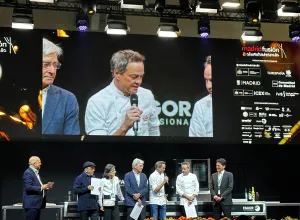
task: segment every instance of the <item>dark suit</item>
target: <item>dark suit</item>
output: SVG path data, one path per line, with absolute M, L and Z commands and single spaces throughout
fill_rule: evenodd
M 84 172 L 78 176 L 75 180 L 73 188 L 74 194 L 78 194 L 78 210 L 80 213 L 80 220 L 88 220 L 88 216 L 89 217 L 93 220 L 98 220 L 99 212 L 100 206 L 99 208 L 98 201 L 98 196 L 94 195 L 91 194 L 89 189 L 88 188 L 89 185 L 91 185 L 91 178 L 95 176 L 89 176 Z
M 58 87 L 52 84 L 47 92 L 46 103 L 44 107 L 44 110 L 42 124 L 42 134 L 65 135 L 80 135 L 79 118 L 79 107 L 76 98 L 74 94 L 68 91 Z
M 145 174 L 144 173 L 140 173 L 140 183 L 138 187 L 137 181 L 135 177 L 135 175 L 133 171 L 130 172 L 126 173 L 124 179 L 126 193 L 125 194 L 125 199 L 124 203 L 127 207 L 127 219 L 129 220 L 133 220 L 130 216 L 131 212 L 137 201 L 138 200 L 133 199 L 133 194 L 138 193 L 142 194 L 141 195 L 140 200 L 141 200 L 144 207 L 139 217 L 139 220 L 144 220 L 146 217 L 146 196 L 148 193 L 148 189 L 147 178 Z
M 23 207 L 25 210 L 26 216 L 25 214 L 25 219 L 28 220 L 39 220 L 40 218 L 41 209 L 45 208 L 46 204 L 46 196 L 43 197 L 43 192 L 41 189 L 42 186 L 32 168 L 29 167 L 24 173 L 23 176 Z
M 210 191 L 213 201 L 213 206 L 214 218 L 215 220 L 219 220 L 221 218 L 221 214 L 223 211 L 224 217 L 232 218 L 231 217 L 232 196 L 233 184 L 234 186 L 233 174 L 230 172 L 224 171 L 220 187 L 220 196 L 218 193 L 218 173 L 216 173 L 212 174 L 212 178 L 210 184 Z M 221 202 L 217 202 L 214 198 L 215 195 L 222 197 L 222 198 Z

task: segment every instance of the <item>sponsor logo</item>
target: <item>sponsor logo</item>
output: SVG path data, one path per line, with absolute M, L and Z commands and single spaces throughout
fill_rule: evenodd
M 242 46 L 242 54 L 243 56 L 258 57 L 276 57 L 287 58 L 283 45 L 278 43 L 274 46 L 270 47 L 260 46 Z
M 262 91 L 254 91 L 253 95 L 254 94 L 256 96 L 269 96 L 272 95 L 268 92 Z
M 251 123 L 252 121 L 252 119 L 242 119 L 242 123 Z
M 276 96 L 285 97 L 294 97 L 299 95 L 299 93 L 295 92 L 289 92 L 283 91 L 281 92 L 276 92 Z
M 246 85 L 253 86 L 257 86 L 261 85 L 261 82 L 259 81 L 249 81 L 241 80 L 237 80 L 237 85 Z
M 260 206 L 256 205 L 257 206 L 243 206 L 243 211 L 248 212 L 254 212 L 252 211 L 259 212 L 261 210 Z
M 275 72 L 267 71 L 267 75 L 278 76 L 285 76 L 287 78 L 293 77 L 292 76 L 291 70 L 286 70 L 285 72 L 283 71 L 279 72 Z
M 17 50 L 17 46 L 15 46 L 12 44 L 12 40 L 11 37 L 4 37 L 0 39 L 0 53 L 7 53 L 12 54 L 12 53 L 16 54 Z
M 281 88 L 295 88 L 295 81 L 284 81 L 272 80 L 272 87 Z
M 192 107 L 191 109 L 192 104 L 188 101 L 180 101 L 176 102 L 172 100 L 168 100 L 161 103 L 160 102 L 156 100 L 156 110 L 159 116 L 160 124 L 161 126 L 165 125 L 184 126 L 188 126 L 191 115 Z

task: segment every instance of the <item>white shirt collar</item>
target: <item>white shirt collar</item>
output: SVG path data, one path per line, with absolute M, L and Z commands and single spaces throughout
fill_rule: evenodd
M 115 85 L 114 78 L 110 85 L 115 93 L 116 96 L 128 97 L 124 95 L 123 92 L 118 89 Z
M 132 170 L 134 174 L 138 176 L 139 175 L 141 174 L 139 173 L 138 173 L 134 170 Z
M 156 169 L 154 172 L 156 175 L 165 175 L 163 173 L 159 173 Z
M 225 170 L 221 171 L 221 173 L 220 174 L 223 175 Z M 219 174 L 219 173 L 218 174 Z
M 38 174 L 39 172 L 39 170 L 30 165 L 29 167 L 36 173 Z
M 46 87 L 41 91 L 44 93 L 46 93 L 49 89 L 51 85 L 50 85 Z

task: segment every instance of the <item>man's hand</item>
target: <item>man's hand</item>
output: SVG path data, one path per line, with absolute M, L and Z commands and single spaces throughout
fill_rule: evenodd
M 42 190 L 50 189 L 48 187 L 48 184 L 44 184 L 43 186 L 42 184 Z
M 49 182 L 47 183 L 48 189 L 52 189 L 54 184 L 54 182 Z
M 222 201 L 221 200 L 221 197 L 217 196 L 215 196 L 214 199 L 218 202 Z
M 104 212 L 104 207 L 102 207 L 101 206 L 100 211 Z
M 167 183 L 169 179 L 166 175 L 164 178 L 164 183 Z
M 141 115 L 143 112 L 144 111 L 140 109 L 137 107 L 133 106 L 126 112 L 125 121 L 123 123 L 122 127 L 127 130 L 128 130 L 132 127 L 133 127 L 134 122 L 140 120 Z
M 94 188 L 94 186 L 90 185 L 88 186 L 88 190 L 92 191 Z
M 133 193 L 133 198 L 136 200 L 140 198 L 141 194 L 139 193 L 135 193 L 134 195 Z
M 139 198 L 138 200 L 138 205 L 141 206 L 142 204 L 142 202 Z
M 49 182 L 46 184 L 42 185 L 42 190 L 48 190 L 53 188 L 53 184 L 55 184 L 53 182 Z

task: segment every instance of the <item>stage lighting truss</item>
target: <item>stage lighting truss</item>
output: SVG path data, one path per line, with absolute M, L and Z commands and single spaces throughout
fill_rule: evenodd
M 160 13 L 155 10 L 155 4 L 149 4 L 145 6 L 143 10 L 127 9 L 121 8 L 119 1 L 104 1 L 97 4 L 97 13 L 108 14 L 119 14 L 131 16 L 137 16 L 160 17 L 168 17 L 180 19 L 199 19 L 202 17 L 208 15 L 205 13 L 195 13 L 195 9 L 189 14 L 182 13 L 182 10 L 179 5 L 165 5 L 164 10 Z M 66 11 L 69 12 L 78 12 L 81 10 L 81 6 L 80 2 L 72 1 L 57 1 L 53 4 L 49 3 L 27 2 L 27 4 L 16 1 L 16 0 L 11 3 L 7 3 L 0 0 L 0 7 L 11 7 L 26 8 L 44 10 Z M 245 11 L 242 9 L 223 9 L 217 13 L 213 14 L 208 14 L 209 20 L 232 21 L 237 21 L 244 22 L 246 18 Z M 271 17 L 264 16 L 261 20 L 261 22 L 270 23 L 282 23 L 291 24 L 291 17 L 279 17 L 275 19 Z

